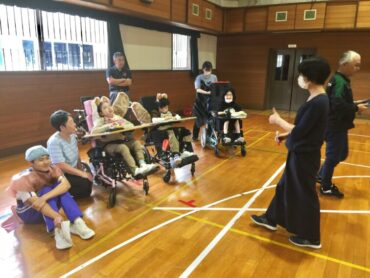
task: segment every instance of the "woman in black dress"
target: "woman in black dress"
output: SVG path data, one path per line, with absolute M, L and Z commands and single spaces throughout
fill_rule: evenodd
M 270 124 L 276 124 L 287 132 L 280 135 L 277 131 L 276 140 L 280 143 L 285 137 L 288 153 L 285 170 L 276 188 L 275 194 L 265 214 L 259 216 L 255 215 L 250 216 L 253 222 L 270 230 L 276 230 L 278 224 L 293 234 L 289 239 L 291 243 L 299 246 L 315 248 L 321 248 L 320 237 L 320 207 L 315 185 L 315 178 L 320 165 L 320 150 L 323 143 L 329 108 L 329 101 L 325 91 L 324 84 L 330 74 L 330 66 L 323 58 L 315 57 L 303 61 L 298 67 L 299 76 L 298 83 L 301 88 L 308 90 L 310 94 L 307 100 L 298 111 L 293 125 L 282 119 L 275 109 L 269 119 Z

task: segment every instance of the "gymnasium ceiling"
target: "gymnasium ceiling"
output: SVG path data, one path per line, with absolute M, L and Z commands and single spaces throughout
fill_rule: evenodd
M 322 1 L 304 0 L 208 0 L 208 1 L 216 4 L 223 7 L 247 7 L 251 6 L 270 5 L 284 4 L 295 3 L 304 3 L 325 2 L 329 2 L 330 0 L 326 1 L 320 0 Z

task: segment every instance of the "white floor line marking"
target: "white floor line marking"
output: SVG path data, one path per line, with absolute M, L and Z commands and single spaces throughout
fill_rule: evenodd
M 227 209 L 219 208 L 205 208 L 205 206 L 196 208 L 178 207 L 154 207 L 153 210 L 182 210 L 189 211 L 193 210 L 206 211 L 228 210 Z M 245 195 L 251 194 L 260 190 L 261 189 L 254 189 L 249 191 L 248 191 L 238 194 L 236 194 L 226 198 L 220 200 L 206 206 L 208 206 L 218 204 L 228 201 L 228 200 L 237 198 L 242 196 Z M 350 175 L 346 176 L 334 176 L 333 179 L 354 178 L 370 178 L 370 175 L 361 175 L 353 176 Z M 274 188 L 278 185 L 274 185 L 266 186 L 264 190 Z M 235 209 L 234 208 L 230 209 L 230 210 L 234 211 Z
M 338 164 L 343 164 L 353 166 L 365 168 L 369 168 L 370 170 L 370 166 L 368 165 L 359 164 L 346 162 L 341 162 Z M 321 161 L 325 161 L 325 159 L 321 158 Z
M 365 165 L 352 163 L 344 162 L 340 162 L 340 164 L 343 164 L 353 166 L 366 168 L 370 168 L 370 167 L 369 165 Z M 322 158 L 321 161 L 325 161 L 326 160 Z
M 370 214 L 370 210 L 320 210 L 321 213 L 327 213 L 346 214 Z M 193 208 L 183 207 L 155 207 L 157 208 L 153 208 L 153 210 L 157 210 L 168 211 L 168 210 L 175 211 L 189 211 L 193 210 Z M 235 208 L 201 208 L 200 211 L 238 211 L 242 208 L 237 208 L 233 207 Z M 263 212 L 267 210 L 266 208 L 249 208 L 244 211 L 259 212 Z
M 355 134 L 350 133 L 347 135 L 361 137 L 365 137 L 370 138 L 370 136 L 365 135 Z
M 366 168 L 369 168 L 370 170 L 370 166 L 367 165 L 357 164 L 345 162 L 341 162 L 340 164 L 342 164 L 354 166 Z
M 132 242 L 149 234 L 154 231 L 190 215 L 199 211 L 203 208 L 208 208 L 213 206 L 231 199 L 237 198 L 242 196 L 242 194 L 238 194 L 231 196 L 218 201 L 214 202 L 202 207 L 194 208 L 189 212 L 170 219 L 147 230 L 121 243 L 93 258 L 84 263 L 65 274 L 60 277 L 63 278 L 68 277 L 76 273 L 90 265 L 94 263 L 102 258 Z M 281 166 L 285 166 L 285 162 L 284 164 Z
M 355 176 L 351 175 L 346 175 L 348 176 L 335 176 L 331 179 L 335 179 L 350 178 L 370 178 L 370 175 L 359 175 Z
M 264 184 L 237 213 L 209 244 L 198 256 L 188 267 L 181 275 L 180 278 L 188 277 L 194 270 L 212 250 L 223 237 L 230 229 L 235 223 L 245 212 L 253 203 L 256 199 L 264 190 L 276 177 L 285 167 L 285 162 L 279 168 Z

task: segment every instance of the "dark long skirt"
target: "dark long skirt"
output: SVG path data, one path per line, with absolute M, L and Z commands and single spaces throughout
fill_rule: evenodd
M 302 238 L 314 241 L 320 240 L 320 207 L 316 189 L 315 178 L 320 166 L 320 151 L 305 153 L 294 153 L 289 150 L 285 170 L 276 188 L 275 196 L 273 198 L 266 213 L 267 219 L 272 222 L 286 228 L 290 232 Z

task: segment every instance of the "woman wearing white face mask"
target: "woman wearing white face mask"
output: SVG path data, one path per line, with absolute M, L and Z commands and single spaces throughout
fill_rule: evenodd
M 234 142 L 239 143 L 243 143 L 244 141 L 243 135 L 241 133 L 240 124 L 239 120 L 233 119 L 229 119 L 231 120 L 224 120 L 220 122 L 223 126 L 223 143 L 226 144 L 231 143 L 232 139 L 230 138 L 235 138 Z M 240 106 L 235 102 L 236 98 L 235 97 L 235 92 L 233 88 L 229 88 L 223 95 L 223 102 L 220 104 L 219 111 L 227 111 L 231 113 L 236 112 L 238 112 L 242 110 Z M 233 131 L 235 135 L 233 137 L 229 132 L 229 126 L 233 126 L 234 130 Z
M 287 122 L 273 108 L 273 113 L 269 118 L 270 124 L 276 124 L 288 133 L 281 135 L 277 132 L 276 140 L 280 142 L 285 135 L 287 139 L 286 144 L 288 153 L 285 170 L 276 188 L 275 194 L 265 214 L 259 216 L 255 215 L 250 216 L 253 222 L 270 230 L 276 230 L 278 224 L 294 235 L 289 238 L 290 243 L 300 246 L 321 249 L 320 236 L 320 208 L 315 186 L 315 177 L 320 165 L 320 150 L 323 143 L 328 117 L 329 101 L 325 91 L 324 84 L 330 74 L 330 67 L 326 61 L 319 57 L 315 57 L 303 61 L 298 67 L 299 77 L 297 81 L 300 87 L 308 90 L 310 94 L 308 100 L 299 108 L 293 125 Z

